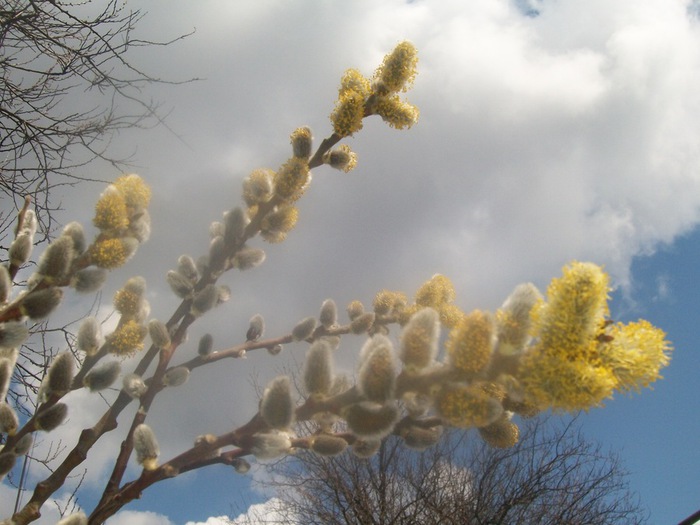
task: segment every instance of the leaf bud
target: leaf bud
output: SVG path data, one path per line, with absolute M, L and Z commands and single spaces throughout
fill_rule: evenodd
M 160 453 L 159 446 L 154 433 L 148 425 L 141 423 L 135 429 L 133 435 L 134 448 L 136 455 L 137 462 L 146 470 L 154 470 L 157 466 L 157 459 Z
M 357 164 L 357 154 L 352 151 L 349 146 L 344 144 L 331 150 L 324 155 L 324 162 L 331 166 L 332 168 L 348 172 L 355 168 Z
M 282 352 L 283 348 L 282 344 L 278 344 L 271 346 L 267 347 L 267 350 L 269 354 L 274 356 L 278 355 Z
M 324 396 L 329 393 L 333 383 L 333 362 L 332 351 L 329 345 L 323 339 L 313 343 L 307 352 L 304 367 L 303 379 L 306 392 L 310 395 L 319 396 Z
M 190 311 L 194 317 L 198 317 L 207 312 L 217 305 L 218 295 L 217 287 L 213 284 L 208 284 L 203 289 L 196 293 L 193 299 Z
M 263 393 L 260 408 L 260 412 L 264 420 L 271 428 L 279 430 L 285 430 L 291 426 L 294 420 L 295 411 L 294 413 L 295 406 L 292 397 L 289 377 L 285 376 L 279 376 L 271 381 Z
M 79 511 L 68 516 L 60 520 L 56 525 L 88 525 L 88 519 L 85 513 L 81 511 Z
M 82 350 L 86 355 L 91 356 L 96 354 L 104 342 L 101 331 L 100 325 L 94 317 L 87 317 L 82 323 L 77 334 L 77 345 L 78 349 Z
M 438 349 L 438 342 L 440 335 L 440 321 L 438 312 L 431 308 L 423 308 L 412 316 L 402 331 L 401 336 L 400 357 L 407 372 L 417 372 L 424 369 L 434 362 Z
M 243 458 L 233 458 L 232 465 L 237 473 L 242 474 L 246 473 L 250 470 L 251 466 L 249 462 Z
M 62 288 L 54 287 L 32 291 L 24 296 L 20 305 L 20 311 L 31 319 L 36 320 L 42 319 L 46 317 L 59 305 L 63 295 Z
M 316 319 L 313 317 L 307 317 L 298 323 L 292 330 L 292 337 L 294 341 L 300 341 L 305 340 L 310 337 L 313 333 L 316 326 Z
M 0 323 L 0 347 L 9 348 L 17 347 L 26 340 L 29 334 L 28 329 L 24 323 L 12 321 Z
M 232 248 L 238 245 L 242 241 L 246 226 L 250 222 L 244 210 L 239 207 L 237 207 L 224 214 L 224 243 L 227 248 Z
M 14 410 L 5 402 L 0 402 L 0 433 L 5 433 L 11 436 L 15 434 L 19 426 L 19 420 Z
M 0 265 L 0 306 L 8 300 L 12 287 L 12 281 L 10 277 L 8 269 L 5 265 Z
M 381 405 L 393 397 L 396 378 L 396 371 L 393 346 L 390 340 L 385 336 L 378 334 L 367 341 L 361 351 L 362 361 L 359 369 L 358 380 L 358 387 L 361 393 L 369 400 Z
M 177 272 L 183 276 L 191 282 L 194 283 L 199 279 L 199 273 L 196 264 L 194 260 L 191 256 L 187 255 L 182 255 L 178 258 L 177 265 Z
M 352 444 L 351 450 L 356 457 L 363 459 L 367 459 L 373 457 L 379 449 L 381 445 L 381 440 L 377 439 L 358 439 Z
M 139 375 L 133 373 L 125 376 L 122 382 L 123 390 L 132 398 L 136 399 L 140 397 L 147 392 L 147 387 L 144 381 Z
M 148 326 L 149 334 L 154 345 L 161 349 L 169 348 L 171 345 L 171 340 L 167 325 L 156 319 L 149 320 Z
M 33 235 L 27 231 L 23 229 L 12 242 L 8 251 L 8 255 L 11 266 L 20 267 L 28 261 L 32 251 L 33 245 Z
M 324 328 L 329 329 L 337 323 L 337 308 L 335 302 L 331 299 L 326 299 L 322 304 L 319 316 L 319 321 Z
M 194 287 L 191 281 L 185 276 L 174 270 L 169 270 L 166 275 L 166 280 L 171 289 L 179 298 L 183 299 L 187 298 L 192 294 Z
M 86 249 L 87 245 L 84 230 L 81 224 L 77 222 L 69 222 L 63 229 L 61 235 L 72 239 L 74 251 L 78 254 L 82 254 Z
M 177 366 L 179 367 L 172 368 L 166 371 L 163 378 L 163 385 L 170 387 L 175 387 L 180 386 L 184 384 L 188 381 L 190 374 L 190 370 L 185 366 Z
M 213 337 L 211 334 L 207 333 L 200 338 L 198 346 L 198 355 L 203 356 L 209 355 L 212 351 L 213 347 Z
M 384 405 L 377 405 L 373 403 L 366 402 L 362 402 L 345 407 L 341 414 L 346 421 L 351 431 L 362 438 L 381 439 L 391 432 L 399 416 L 399 412 L 394 402 Z
M 322 456 L 330 457 L 338 455 L 345 451 L 348 445 L 346 440 L 337 436 L 325 434 L 320 434 L 314 437 L 311 446 L 311 450 Z
M 70 286 L 80 293 L 92 293 L 101 289 L 107 278 L 108 274 L 106 269 L 94 267 L 88 267 L 76 272 L 71 279 Z
M 12 452 L 2 452 L 0 455 L 0 480 L 11 471 L 15 464 L 17 457 L 17 455 Z
M 367 312 L 358 316 L 352 320 L 350 329 L 353 333 L 358 335 L 364 333 L 368 332 L 373 325 L 375 320 L 376 316 L 374 312 Z
M 110 361 L 101 364 L 92 369 L 85 377 L 82 384 L 91 391 L 94 392 L 102 390 L 112 385 L 118 377 L 122 367 L 118 361 Z
M 40 410 L 35 419 L 35 423 L 37 428 L 44 431 L 49 432 L 53 430 L 63 423 L 68 413 L 68 406 L 64 403 L 57 403 L 44 410 Z
M 249 327 L 246 333 L 246 341 L 256 341 L 263 335 L 264 331 L 264 320 L 261 314 L 256 314 L 249 320 Z
M 42 402 L 53 395 L 63 396 L 71 389 L 75 364 L 73 355 L 68 350 L 57 355 L 53 360 L 41 385 L 41 393 L 46 397 L 39 400 Z
M 264 262 L 266 255 L 263 249 L 256 248 L 241 248 L 232 259 L 232 266 L 242 271 L 256 267 Z
M 312 135 L 310 127 L 299 127 L 291 134 L 291 142 L 293 150 L 293 155 L 300 158 L 307 159 L 311 156 L 312 150 Z
M 293 447 L 290 438 L 286 433 L 274 432 L 268 433 L 257 433 L 252 436 L 252 442 L 251 453 L 258 459 L 264 460 L 277 458 L 286 453 Z

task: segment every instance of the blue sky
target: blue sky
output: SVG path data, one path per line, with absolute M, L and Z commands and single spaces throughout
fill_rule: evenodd
M 414 129 L 398 132 L 373 119 L 349 143 L 359 156 L 359 168 L 347 175 L 319 170 L 301 204 L 300 224 L 285 243 L 269 247 L 267 263 L 247 275 L 225 277 L 234 299 L 198 322 L 182 351 L 184 361 L 203 332 L 211 332 L 220 348 L 239 342 L 252 314 L 263 313 L 269 335 L 286 333 L 300 318 L 316 314 L 322 301 L 331 296 L 340 306 L 358 298 L 367 304 L 382 287 L 411 293 L 436 271 L 454 280 L 460 307 L 496 309 L 517 284 L 531 280 L 541 289 L 571 260 L 589 260 L 605 265 L 616 287 L 611 315 L 622 322 L 644 318 L 664 329 L 675 348 L 672 362 L 654 389 L 628 397 L 619 396 L 585 416 L 583 431 L 619 453 L 654 523 L 674 523 L 700 508 L 700 467 L 696 389 L 698 315 L 697 276 L 700 236 L 700 23 L 687 1 L 677 0 L 576 0 L 542 1 L 474 0 L 467 8 L 461 0 L 398 0 L 339 2 L 131 0 L 127 6 L 149 11 L 138 29 L 149 39 L 168 39 L 196 28 L 194 35 L 172 47 L 135 51 L 133 58 L 141 68 L 174 81 L 198 76 L 202 81 L 178 86 L 153 86 L 147 93 L 169 108 L 168 128 L 126 131 L 114 140 L 116 150 L 135 154 L 135 168 L 153 187 L 153 236 L 128 267 L 115 273 L 105 293 L 106 298 L 131 274 L 145 276 L 154 318 L 167 319 L 176 304 L 163 279 L 180 254 L 206 252 L 208 224 L 239 203 L 240 182 L 254 167 L 278 167 L 289 156 L 288 134 L 299 125 L 310 125 L 318 141 L 331 132 L 328 120 L 342 71 L 352 66 L 369 75 L 398 41 L 410 39 L 420 51 L 419 74 L 408 99 L 422 110 Z M 262 385 L 303 356 L 303 345 L 292 345 L 279 357 L 256 355 L 194 374 L 187 384 L 163 397 L 149 417 L 166 458 L 177 454 L 203 432 L 222 433 L 248 420 L 258 402 L 250 378 Z M 249 488 L 252 480 L 265 480 L 261 468 L 244 477 L 221 467 L 181 477 L 153 488 L 110 524 L 179 525 L 229 515 L 272 496 Z M 66 219 L 89 223 L 93 203 L 103 186 L 88 183 L 62 194 Z M 80 502 L 90 502 L 121 436 L 115 433 L 94 450 Z M 84 405 L 58 433 L 66 439 L 104 410 L 101 399 L 76 394 L 74 401 Z M 340 366 L 352 372 L 358 341 L 348 341 Z M 7 486 L 0 485 L 0 508 L 13 497 Z M 117 175 L 106 167 L 91 167 L 107 180 Z

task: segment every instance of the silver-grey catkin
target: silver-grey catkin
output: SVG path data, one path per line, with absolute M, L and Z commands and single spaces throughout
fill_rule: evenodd
M 343 410 L 341 415 L 346 421 L 351 431 L 355 434 L 364 438 L 381 439 L 390 433 L 394 426 L 399 414 L 397 407 L 394 403 L 381 406 L 371 403 L 363 402 L 351 405 Z
M 259 314 L 255 314 L 250 320 L 248 329 L 246 333 L 246 341 L 256 341 L 263 335 L 264 331 L 264 320 L 263 316 Z
M 140 397 L 147 392 L 147 387 L 141 376 L 133 373 L 125 376 L 122 381 L 123 390 L 131 397 L 136 399 Z
M 13 448 L 13 452 L 18 456 L 23 456 L 28 453 L 32 446 L 33 442 L 33 438 L 32 434 L 28 433 L 23 436 L 18 441 Z
M 136 452 L 136 458 L 139 464 L 141 464 L 145 470 L 154 470 L 157 466 L 157 459 L 160 453 L 159 446 L 154 433 L 148 425 L 144 424 L 140 424 L 135 428 L 133 436 L 134 448 Z
M 337 323 L 337 310 L 336 303 L 331 299 L 326 299 L 322 304 L 319 316 L 319 321 L 324 328 L 329 329 Z
M 266 255 L 263 249 L 257 248 L 243 248 L 236 253 L 232 260 L 232 266 L 242 271 L 256 267 L 264 262 Z
M 68 408 L 66 404 L 62 403 L 58 403 L 44 410 L 40 410 L 35 420 L 37 429 L 49 432 L 61 425 L 67 416 Z
M 292 330 L 292 337 L 294 341 L 301 341 L 306 339 L 310 337 L 313 333 L 316 326 L 316 319 L 313 317 L 307 317 L 298 323 Z
M 76 272 L 71 279 L 70 285 L 79 293 L 92 293 L 101 289 L 107 278 L 109 271 L 103 268 L 89 267 Z
M 91 356 L 97 353 L 104 341 L 99 322 L 93 317 L 88 317 L 82 322 L 77 334 L 77 347 L 87 355 Z
M 433 363 L 437 354 L 440 334 L 440 320 L 438 312 L 432 308 L 423 308 L 412 316 L 401 332 L 400 358 L 408 372 L 419 372 Z
M 28 261 L 32 251 L 33 245 L 33 235 L 27 231 L 23 229 L 12 242 L 8 251 L 8 257 L 11 265 L 19 267 L 26 263 Z
M 0 357 L 0 400 L 4 400 L 9 388 L 12 376 L 14 365 L 13 361 L 6 357 Z
M 85 377 L 83 381 L 84 386 L 93 392 L 102 390 L 111 386 L 117 379 L 121 371 L 121 364 L 117 361 L 110 361 L 108 362 L 102 363 L 91 370 Z
M 28 328 L 23 323 L 12 321 L 8 322 L 0 323 L 0 347 L 11 348 L 18 346 L 28 338 Z
M 377 334 L 365 343 L 361 352 L 361 363 L 358 374 L 358 387 L 360 391 L 367 399 L 381 405 L 393 397 L 396 380 L 396 366 L 393 347 L 391 342 L 386 336 Z
M 210 271 L 219 274 L 223 271 L 226 260 L 226 248 L 223 237 L 214 237 L 210 243 L 208 257 L 208 266 Z
M 218 297 L 218 293 L 216 285 L 212 284 L 208 284 L 194 296 L 190 311 L 194 317 L 198 317 L 209 311 L 217 305 Z
M 132 219 L 129 225 L 128 232 L 141 243 L 145 242 L 150 238 L 151 232 L 151 218 L 147 209 L 142 209 L 136 218 Z
M 330 392 L 333 384 L 333 359 L 331 347 L 324 341 L 320 340 L 313 343 L 307 352 L 304 367 L 303 379 L 306 392 L 311 395 L 324 396 Z
M 305 126 L 295 130 L 291 136 L 292 147 L 294 156 L 300 158 L 307 159 L 311 156 L 313 139 L 311 129 Z
M 171 345 L 171 338 L 168 329 L 164 323 L 156 319 L 149 320 L 148 326 L 149 334 L 154 345 L 162 349 L 169 348 Z
M 171 289 L 175 294 L 178 297 L 182 299 L 187 298 L 192 294 L 194 287 L 191 281 L 185 276 L 174 270 L 169 270 L 166 275 L 166 280 Z
M 198 355 L 203 356 L 209 355 L 212 351 L 213 347 L 213 337 L 211 334 L 207 333 L 200 338 L 198 346 Z
M 240 474 L 245 474 L 250 470 L 251 466 L 249 462 L 243 458 L 236 458 L 232 460 L 232 465 L 236 472 Z
M 281 353 L 284 347 L 280 344 L 275 344 L 275 345 L 267 347 L 267 350 L 270 355 L 275 356 Z
M 54 287 L 32 291 L 23 297 L 20 307 L 21 312 L 33 320 L 37 320 L 42 319 L 50 314 L 60 303 L 63 296 L 62 288 Z
M 428 428 L 424 428 L 416 426 L 410 426 L 401 432 L 401 435 L 404 439 L 406 446 L 412 449 L 420 451 L 424 450 L 436 444 L 441 436 L 442 430 L 440 426 Z
M 72 261 L 75 255 L 72 238 L 67 236 L 61 236 L 49 244 L 40 258 L 37 271 L 46 278 L 54 280 L 59 280 L 65 277 L 70 267 Z
M 75 221 L 67 224 L 63 229 L 61 235 L 71 238 L 73 242 L 73 248 L 77 254 L 82 254 L 86 250 L 87 246 L 84 230 L 81 224 Z
M 230 287 L 226 285 L 219 285 L 216 287 L 217 293 L 216 304 L 219 305 L 227 302 L 232 298 L 232 293 Z
M 374 323 L 376 317 L 374 312 L 367 312 L 358 316 L 352 320 L 351 325 L 351 330 L 353 333 L 358 335 L 367 332 L 371 328 Z
M 381 445 L 381 440 L 377 439 L 358 439 L 352 444 L 351 450 L 354 455 L 362 459 L 366 459 L 370 458 L 377 453 Z
M 267 424 L 273 429 L 282 430 L 288 429 L 292 424 L 294 420 L 295 408 L 291 393 L 291 385 L 289 377 L 285 376 L 279 376 L 271 381 L 263 392 L 260 408 L 261 415 Z
M 325 434 L 321 434 L 314 437 L 311 446 L 311 450 L 320 455 L 330 457 L 338 455 L 345 451 L 347 447 L 347 441 L 341 437 Z
M 238 244 L 242 240 L 245 228 L 249 222 L 247 215 L 244 210 L 239 207 L 237 207 L 224 214 L 224 243 L 227 248 L 232 248 Z
M 167 370 L 163 377 L 163 385 L 170 387 L 175 387 L 180 386 L 184 384 L 188 381 L 190 374 L 190 370 L 185 366 L 180 366 Z
M 0 402 L 0 433 L 5 433 L 11 436 L 15 434 L 19 425 L 19 420 L 14 410 L 5 402 Z
M 194 260 L 191 256 L 185 254 L 180 256 L 177 263 L 177 271 L 183 276 L 193 283 L 195 283 L 199 278 L 199 273 L 196 264 Z
M 364 306 L 359 300 L 355 300 L 348 304 L 346 310 L 347 314 L 350 320 L 352 321 L 364 313 Z
M 273 459 L 281 456 L 286 453 L 291 449 L 292 445 L 291 441 L 286 433 L 270 432 L 268 433 L 257 433 L 252 436 L 252 442 L 251 453 L 258 459 Z
M 88 525 L 88 517 L 81 510 L 68 516 L 60 520 L 56 525 Z
M 11 471 L 15 464 L 17 457 L 17 455 L 12 452 L 4 452 L 0 454 L 0 480 Z
M 4 265 L 0 265 L 0 304 L 7 302 L 12 288 L 12 282 L 7 267 Z
M 64 395 L 70 390 L 74 374 L 75 366 L 75 361 L 71 352 L 65 351 L 57 355 L 53 360 L 42 383 L 42 392 L 47 398 L 53 395 Z

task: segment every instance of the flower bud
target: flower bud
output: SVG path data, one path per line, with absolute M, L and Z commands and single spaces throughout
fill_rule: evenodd
M 77 334 L 77 347 L 89 356 L 95 355 L 103 344 L 103 339 L 100 326 L 97 320 L 93 317 L 87 317 L 82 323 Z
M 27 339 L 29 333 L 27 328 L 23 323 L 11 321 L 12 322 L 6 322 L 0 323 L 0 347 L 9 348 L 17 347 L 18 346 Z
M 352 320 L 351 325 L 351 330 L 353 333 L 358 335 L 363 333 L 368 332 L 373 325 L 376 317 L 374 312 L 367 312 L 358 316 Z
M 145 383 L 142 378 L 138 375 L 132 373 L 125 376 L 122 381 L 123 389 L 129 396 L 135 399 L 139 398 L 147 392 L 147 387 Z
M 262 264 L 266 257 L 264 250 L 257 248 L 244 248 L 239 250 L 232 259 L 232 266 L 242 271 L 256 267 Z
M 68 237 L 73 240 L 73 249 L 78 254 L 82 254 L 86 249 L 87 245 L 84 230 L 81 224 L 77 222 L 69 222 L 63 229 L 61 235 Z
M 396 380 L 396 372 L 393 347 L 390 340 L 385 336 L 378 334 L 367 341 L 361 351 L 363 357 L 358 376 L 358 387 L 360 391 L 367 399 L 376 403 L 382 404 L 392 398 Z
M 4 265 L 0 265 L 0 306 L 8 300 L 12 287 L 12 281 L 9 274 L 7 267 Z
M 79 511 L 68 516 L 60 520 L 56 525 L 88 525 L 88 519 L 84 512 Z
M 246 341 L 256 341 L 263 335 L 264 331 L 264 320 L 261 314 L 256 314 L 250 319 L 249 323 L 249 327 L 246 333 Z
M 5 433 L 11 436 L 15 434 L 19 425 L 19 420 L 14 410 L 5 402 L 0 402 L 0 433 Z
M 327 299 L 322 304 L 319 316 L 319 320 L 321 324 L 324 328 L 329 329 L 337 323 L 337 308 L 335 302 L 331 299 Z
M 302 127 L 296 129 L 291 136 L 291 142 L 293 149 L 293 155 L 300 158 L 307 159 L 311 156 L 312 150 L 312 135 L 310 127 Z
M 70 285 L 72 287 L 79 293 L 92 293 L 101 289 L 107 278 L 108 272 L 104 268 L 89 267 L 78 271 L 74 275 L 71 280 Z
M 0 357 L 0 400 L 4 400 L 8 392 L 12 376 L 14 365 L 13 361 L 5 357 Z
M 68 408 L 66 404 L 62 403 L 57 403 L 44 410 L 40 410 L 35 419 L 35 423 L 37 428 L 44 431 L 49 432 L 53 430 L 63 423 L 68 413 Z
M 417 372 L 424 369 L 434 362 L 438 349 L 438 342 L 440 335 L 440 321 L 438 312 L 431 308 L 423 308 L 411 317 L 401 333 L 401 347 L 400 357 L 407 372 Z
M 141 423 L 135 429 L 133 435 L 134 450 L 136 451 L 136 458 L 138 463 L 146 470 L 154 470 L 157 466 L 157 459 L 160 453 L 159 446 L 154 433 L 148 425 Z
M 8 255 L 11 266 L 20 267 L 28 261 L 32 251 L 33 245 L 33 235 L 23 229 L 12 242 L 8 251 Z
M 351 431 L 362 438 L 379 439 L 383 438 L 391 432 L 399 416 L 399 411 L 394 403 L 380 406 L 373 403 L 364 402 L 351 405 L 343 410 L 341 415 L 346 421 Z
M 282 352 L 283 348 L 282 344 L 277 344 L 266 348 L 269 354 L 274 356 L 278 355 Z
M 196 293 L 193 299 L 190 311 L 194 317 L 198 317 L 207 312 L 217 305 L 218 297 L 218 292 L 217 287 L 213 284 L 208 284 L 203 289 Z
M 187 298 L 192 294 L 194 287 L 192 283 L 189 279 L 178 272 L 173 270 L 169 270 L 166 275 L 166 280 L 171 289 L 176 295 L 178 297 L 182 299 Z
M 177 265 L 177 272 L 190 281 L 191 283 L 195 283 L 199 278 L 199 273 L 197 269 L 196 264 L 194 260 L 191 256 L 187 255 L 182 255 L 178 258 Z
M 170 387 L 175 387 L 180 386 L 184 384 L 188 381 L 190 374 L 190 370 L 185 366 L 180 366 L 178 367 L 172 368 L 166 371 L 163 378 L 163 385 Z
M 324 341 L 320 340 L 313 343 L 307 352 L 304 367 L 304 383 L 306 392 L 310 395 L 319 396 L 324 396 L 328 394 L 333 384 L 333 361 L 331 347 Z
M 347 441 L 341 437 L 325 434 L 319 434 L 312 439 L 311 450 L 322 456 L 330 457 L 338 455 L 345 451 L 347 447 Z
M 17 457 L 13 452 L 2 452 L 0 455 L 0 480 L 11 471 L 15 464 Z
M 41 385 L 41 391 L 46 400 L 53 395 L 63 396 L 71 389 L 75 364 L 73 355 L 67 351 L 58 354 L 53 360 Z
M 305 340 L 310 337 L 313 333 L 316 326 L 316 319 L 313 317 L 307 317 L 301 321 L 293 328 L 292 333 L 292 337 L 294 341 L 300 341 Z
M 284 433 L 257 433 L 252 436 L 252 442 L 251 453 L 258 459 L 273 459 L 285 454 L 291 449 L 292 445 L 288 435 Z
M 249 462 L 243 458 L 236 458 L 232 461 L 232 465 L 237 473 L 241 474 L 245 474 L 250 470 L 251 466 Z
M 242 241 L 245 229 L 249 222 L 250 222 L 244 210 L 239 207 L 237 207 L 224 214 L 224 244 L 228 249 L 238 245 Z
M 212 351 L 213 347 L 213 336 L 207 333 L 200 338 L 198 346 L 198 355 L 203 356 L 209 355 Z
M 355 168 L 357 164 L 357 154 L 352 151 L 349 146 L 344 144 L 331 150 L 324 155 L 324 162 L 331 166 L 332 168 L 348 172 Z
M 279 430 L 284 430 L 290 427 L 293 422 L 295 413 L 295 406 L 291 394 L 291 390 L 289 377 L 285 376 L 281 376 L 274 379 L 270 382 L 265 390 L 261 401 L 260 412 L 264 420 L 271 428 Z
M 63 291 L 59 288 L 53 287 L 32 291 L 23 297 L 20 307 L 22 314 L 27 316 L 33 320 L 38 320 L 48 316 L 60 303 L 63 296 Z
M 122 367 L 118 361 L 110 361 L 101 364 L 92 369 L 85 377 L 82 384 L 91 391 L 93 392 L 102 390 L 111 386 L 118 377 Z
M 171 338 L 168 329 L 164 323 L 156 319 L 152 319 L 148 324 L 149 334 L 154 345 L 161 349 L 169 348 L 171 345 Z

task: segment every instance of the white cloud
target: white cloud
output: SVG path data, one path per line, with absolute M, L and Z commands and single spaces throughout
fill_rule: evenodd
M 145 511 L 130 511 L 121 511 L 109 520 L 109 525 L 175 525 L 167 517 L 153 512 Z

